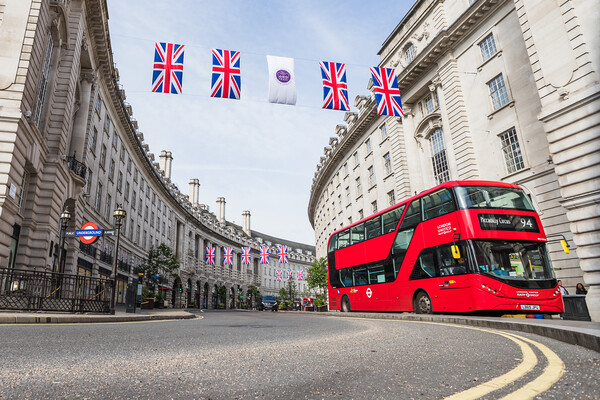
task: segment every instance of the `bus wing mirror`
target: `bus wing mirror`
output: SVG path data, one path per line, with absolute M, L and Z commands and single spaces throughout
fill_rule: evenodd
M 566 240 L 560 240 L 560 242 L 562 246 L 563 250 L 566 254 L 570 254 L 570 251 L 567 243 Z
M 456 245 L 452 245 L 451 247 L 452 255 L 454 259 L 460 259 L 461 257 L 460 251 L 458 246 Z

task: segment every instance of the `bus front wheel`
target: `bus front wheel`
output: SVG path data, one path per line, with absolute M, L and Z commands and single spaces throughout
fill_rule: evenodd
M 432 314 L 432 307 L 431 300 L 427 293 L 422 291 L 417 294 L 415 300 L 414 307 L 414 311 L 418 314 Z
M 348 297 L 346 296 L 344 296 L 341 303 L 341 311 L 344 312 L 350 312 L 351 310 L 350 302 Z

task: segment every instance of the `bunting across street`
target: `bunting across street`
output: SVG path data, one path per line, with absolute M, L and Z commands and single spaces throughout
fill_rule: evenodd
M 378 115 L 387 115 L 391 116 L 404 117 L 404 113 L 402 107 L 400 93 L 397 78 L 395 74 L 395 69 L 390 68 L 372 67 L 371 72 L 373 81 L 373 85 L 377 107 Z
M 152 92 L 164 93 L 181 94 L 182 90 L 183 67 L 184 55 L 184 45 L 169 43 L 159 42 L 155 44 L 155 53 L 153 69 L 152 86 Z
M 260 249 L 259 256 L 260 264 L 269 264 L 269 247 L 267 246 L 261 246 Z
M 224 256 L 223 263 L 225 265 L 232 265 L 233 263 L 233 251 L 232 247 L 225 247 L 223 248 L 224 252 Z
M 297 272 L 297 279 L 300 280 L 298 281 L 303 280 L 304 274 L 304 273 L 303 269 L 299 269 Z
M 282 263 L 288 263 L 288 253 L 287 246 L 285 245 L 277 245 L 278 251 L 279 262 Z
M 240 52 L 227 50 L 212 49 L 212 67 L 211 90 L 211 97 L 216 97 L 234 99 L 240 99 L 241 95 L 241 80 L 240 57 Z
M 276 270 L 276 279 L 277 281 L 281 281 L 282 279 L 282 270 Z
M 242 264 L 245 265 L 250 265 L 251 263 L 251 256 L 250 251 L 251 253 L 251 248 L 249 247 L 243 247 L 241 248 L 242 254 L 241 256 L 242 260 Z
M 287 280 L 290 281 L 292 278 L 292 270 L 287 270 L 286 273 Z
M 326 109 L 349 111 L 350 107 L 349 107 L 347 86 L 346 77 L 346 65 L 341 63 L 329 62 L 322 61 L 320 64 L 322 77 L 323 91 L 323 108 Z
M 207 247 L 206 250 L 206 264 L 209 265 L 214 265 L 215 263 L 215 247 Z

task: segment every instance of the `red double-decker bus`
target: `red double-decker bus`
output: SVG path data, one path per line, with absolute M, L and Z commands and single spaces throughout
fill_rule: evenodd
M 419 313 L 445 312 L 462 313 L 480 312 L 519 313 L 564 313 L 563 301 L 552 270 L 546 248 L 547 239 L 538 216 L 529 198 L 519 186 L 501 182 L 479 181 L 452 181 L 444 183 L 333 233 L 328 241 L 328 265 L 330 309 L 345 311 L 413 311 Z

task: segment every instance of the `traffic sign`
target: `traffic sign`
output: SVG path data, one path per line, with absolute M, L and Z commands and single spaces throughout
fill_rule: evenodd
M 75 237 L 76 235 L 76 231 L 65 231 L 64 235 L 66 236 L 64 237 Z
M 116 232 L 116 230 L 114 229 L 106 229 L 104 230 L 103 231 L 103 236 L 115 236 Z
M 99 230 L 97 225 L 92 222 L 88 222 L 82 225 L 82 229 L 76 232 L 76 236 L 79 236 L 82 243 L 89 244 L 93 243 L 97 240 L 98 236 L 102 235 L 102 230 Z M 86 233 L 81 231 L 91 231 Z

